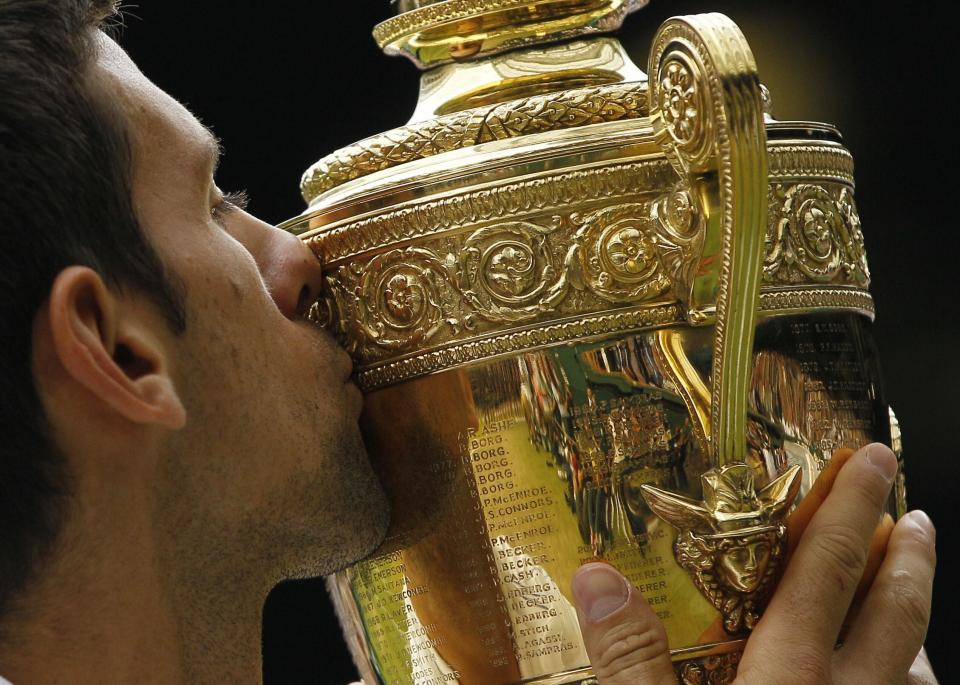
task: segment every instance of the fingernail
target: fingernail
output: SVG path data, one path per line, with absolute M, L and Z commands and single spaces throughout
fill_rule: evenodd
M 904 515 L 904 521 L 909 524 L 925 536 L 931 541 L 935 540 L 936 534 L 935 528 L 931 520 L 927 514 L 920 510 L 914 510 Z
M 880 472 L 883 477 L 888 481 L 892 481 L 896 475 L 898 466 L 896 457 L 889 447 L 880 443 L 873 443 L 864 448 L 864 456 L 866 461 Z
M 574 577 L 572 585 L 574 597 L 580 609 L 590 620 L 597 621 L 603 619 L 625 605 L 629 597 L 630 588 L 625 578 L 609 565 L 593 562 L 580 567 Z

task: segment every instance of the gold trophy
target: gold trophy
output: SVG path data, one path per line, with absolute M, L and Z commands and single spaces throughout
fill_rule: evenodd
M 361 674 L 369 685 L 482 685 L 587 683 L 593 680 L 570 596 L 570 580 L 581 562 L 603 558 L 616 566 L 640 589 L 666 626 L 680 683 L 731 683 L 745 639 L 759 617 L 784 566 L 787 516 L 838 449 L 892 439 L 892 417 L 883 395 L 871 329 L 873 310 L 863 238 L 853 195 L 853 162 L 834 128 L 819 123 L 774 121 L 747 42 L 733 22 L 718 13 L 670 19 L 659 29 L 644 74 L 609 33 L 646 0 L 399 0 L 397 15 L 376 27 L 373 35 L 388 54 L 407 55 L 423 70 L 419 103 L 410 123 L 337 151 L 308 169 L 301 184 L 309 209 L 285 225 L 309 244 L 324 264 L 327 289 L 310 316 L 334 332 L 353 356 L 367 403 L 361 427 L 393 508 L 393 525 L 378 552 L 335 577 L 333 593 Z M 889 504 L 892 513 L 904 512 L 902 477 Z

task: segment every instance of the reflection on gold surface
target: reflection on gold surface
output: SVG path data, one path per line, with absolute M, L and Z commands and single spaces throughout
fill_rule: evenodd
M 381 682 L 501 685 L 566 672 L 571 683 L 586 678 L 587 661 L 568 590 L 574 572 L 583 561 L 599 558 L 612 562 L 635 583 L 664 622 L 679 661 L 687 648 L 725 639 L 725 630 L 735 632 L 756 618 L 752 599 L 765 592 L 780 557 L 780 529 L 773 521 L 787 506 L 798 482 L 811 480 L 834 450 L 863 440 L 887 440 L 889 427 L 867 321 L 853 314 L 770 318 L 758 326 L 750 393 L 751 461 L 717 477 L 704 474 L 707 462 L 694 437 L 694 424 L 664 358 L 654 352 L 661 336 L 655 331 L 601 344 L 583 344 L 524 354 L 409 382 L 402 393 L 388 389 L 371 393 L 364 426 L 394 446 L 391 463 L 378 463 L 397 504 L 418 525 L 396 533 L 404 548 L 361 563 L 342 575 L 342 600 L 356 608 L 370 651 L 369 661 Z M 648 485 L 677 492 L 701 506 L 710 528 L 679 536 L 645 502 L 642 490 Z M 689 373 L 709 373 L 712 352 L 709 330 L 677 329 Z M 683 566 L 700 564 L 714 580 L 715 594 L 705 599 Z M 747 600 L 722 603 L 724 586 Z M 684 665 L 691 674 L 716 662 L 709 660 Z M 427 441 L 444 446 L 437 460 Z M 427 433 L 410 428 L 417 422 L 431 427 Z M 684 548 L 680 563 L 674 558 L 674 546 Z M 751 491 L 743 502 L 730 494 Z

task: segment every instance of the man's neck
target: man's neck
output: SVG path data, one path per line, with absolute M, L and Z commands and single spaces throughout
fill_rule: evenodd
M 242 685 L 259 685 L 262 681 L 262 609 L 267 593 L 263 588 L 251 585 L 238 571 L 209 573 L 220 565 L 205 567 L 206 575 L 198 573 L 168 579 L 166 594 L 170 599 L 177 622 L 177 630 L 184 682 L 218 684 L 227 682 Z
M 241 574 L 207 573 L 166 566 L 152 541 L 150 527 L 127 524 L 91 544 L 84 542 L 83 537 L 66 530 L 50 561 L 0 624 L 0 673 L 15 684 L 131 682 L 140 683 L 229 683 L 258 685 L 262 680 L 261 655 L 262 606 L 266 592 L 252 586 Z M 215 560 L 201 571 L 220 568 Z

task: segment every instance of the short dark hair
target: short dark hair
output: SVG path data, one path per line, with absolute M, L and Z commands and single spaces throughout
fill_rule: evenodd
M 105 19 L 114 15 L 114 0 L 0 0 L 0 285 L 0 561 L 0 618 L 52 548 L 63 523 L 70 491 L 69 475 L 48 425 L 32 371 L 32 327 L 37 312 L 48 297 L 55 277 L 67 266 L 84 265 L 97 271 L 114 291 L 132 290 L 150 295 L 177 333 L 185 328 L 182 294 L 143 232 L 133 210 L 131 195 L 131 151 L 122 115 L 87 86 L 87 76 L 96 48 L 95 34 Z

